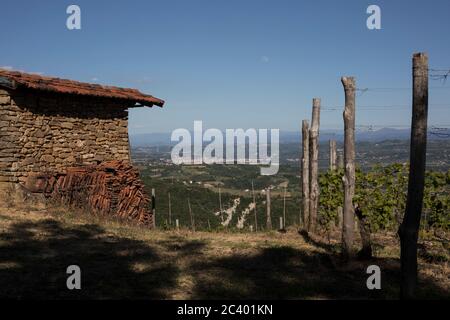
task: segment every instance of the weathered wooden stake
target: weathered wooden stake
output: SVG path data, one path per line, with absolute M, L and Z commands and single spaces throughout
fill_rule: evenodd
M 338 169 L 343 169 L 344 167 L 344 161 L 343 152 L 342 150 L 338 150 L 337 153 L 337 161 Z
M 168 212 L 169 226 L 173 225 L 172 224 L 171 211 L 171 196 L 169 191 L 168 196 Z
M 283 205 L 283 223 L 284 221 L 283 228 L 281 229 L 285 229 L 286 225 L 286 199 L 287 187 L 284 188 Z
M 252 192 L 254 207 L 254 212 L 255 228 L 255 232 L 256 232 L 258 227 L 257 218 L 256 200 L 254 189 L 254 184 L 252 179 Z
M 343 85 L 345 93 L 345 109 L 343 114 L 344 124 L 344 150 L 345 172 L 343 177 L 344 191 L 343 225 L 342 240 L 342 252 L 344 259 L 349 260 L 354 254 L 353 248 L 354 236 L 354 212 L 353 199 L 355 191 L 355 134 L 355 93 L 356 89 L 355 80 L 353 77 L 342 77 L 341 81 Z
M 318 173 L 318 162 L 319 148 L 318 141 L 319 137 L 320 115 L 320 106 L 321 100 L 318 98 L 314 98 L 313 101 L 312 119 L 310 133 L 310 191 L 310 210 L 309 214 L 310 216 L 308 228 L 308 232 L 316 233 L 319 194 Z
M 407 201 L 404 219 L 398 231 L 400 237 L 401 249 L 401 298 L 406 299 L 410 299 L 414 298 L 417 285 L 417 245 L 423 201 L 426 158 L 427 132 L 428 104 L 428 57 L 426 53 L 416 53 L 413 57 L 413 102 L 410 150 L 410 164 Z
M 372 258 L 372 252 L 371 233 L 371 229 L 370 224 L 367 216 L 363 212 L 361 208 L 356 202 L 354 206 L 355 210 L 355 216 L 359 219 L 357 220 L 355 219 L 355 229 L 359 228 L 361 239 L 362 245 L 362 249 L 358 253 L 358 259 L 368 259 Z
M 223 217 L 223 210 L 222 203 L 221 194 L 221 190 L 219 186 L 219 201 L 220 215 L 222 224 L 224 222 Z
M 283 218 L 284 217 L 279 217 L 279 229 L 282 230 L 284 229 Z
M 306 230 L 309 224 L 309 193 L 310 189 L 309 184 L 309 125 L 308 120 L 302 120 L 302 156 L 301 167 L 302 173 L 301 171 L 302 181 L 302 216 L 303 228 Z
M 336 141 L 334 140 L 330 140 L 329 143 L 329 167 L 330 171 L 335 171 L 337 167 L 337 163 L 336 165 L 337 160 Z
M 176 219 L 175 223 L 176 221 L 176 229 L 179 230 L 179 219 Z
M 266 226 L 267 230 L 272 230 L 271 212 L 271 195 L 270 188 L 267 188 L 266 191 L 266 203 L 267 207 L 266 218 L 267 218 L 266 222 Z
M 189 212 L 191 223 L 191 227 L 192 231 L 196 232 L 195 231 L 195 223 L 193 214 L 191 208 L 190 200 L 188 197 L 188 206 Z
M 152 194 L 151 198 L 152 206 L 153 224 L 153 228 L 156 228 L 156 199 L 155 190 L 156 189 L 152 188 Z
M 338 222 L 337 225 L 340 230 L 342 230 L 343 226 L 343 209 L 340 205 L 337 209 Z

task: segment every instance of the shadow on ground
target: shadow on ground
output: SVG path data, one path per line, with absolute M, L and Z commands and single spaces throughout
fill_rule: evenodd
M 169 299 L 174 291 L 183 291 L 178 287 L 178 279 L 184 275 L 189 275 L 193 282 L 186 297 L 194 299 L 360 299 L 368 298 L 385 299 L 398 298 L 399 259 L 375 259 L 364 262 L 357 262 L 347 267 L 339 266 L 337 254 L 323 249 L 305 251 L 289 247 L 272 247 L 262 248 L 250 254 L 242 252 L 231 255 L 209 255 L 205 253 L 209 243 L 202 240 L 192 240 L 170 235 L 163 241 L 147 242 L 112 236 L 99 226 L 93 224 L 66 227 L 51 218 L 38 222 L 15 223 L 5 232 L 0 235 L 0 298 L 69 299 Z M 382 272 L 382 290 L 369 291 L 366 287 L 366 267 L 371 264 L 380 265 Z M 66 290 L 66 267 L 72 264 L 80 265 L 82 272 L 82 290 Z M 433 283 L 432 279 L 422 279 L 420 296 L 424 298 L 448 298 L 450 294 Z
M 92 298 L 101 299 L 164 299 L 168 290 L 174 287 L 179 271 L 176 267 L 168 262 L 162 262 L 159 256 L 154 249 L 143 242 L 125 238 L 109 237 L 102 228 L 96 225 L 83 225 L 70 228 L 64 227 L 58 222 L 50 219 L 35 223 L 30 222 L 14 224 L 8 232 L 1 234 L 0 259 L 0 286 L 1 290 L 0 297 L 17 298 L 35 298 L 42 299 L 53 298 L 88 299 Z M 72 264 L 80 266 L 82 274 L 82 290 L 68 290 L 66 286 L 66 268 Z M 151 265 L 150 269 L 138 270 L 140 264 Z
M 206 276 L 200 272 L 197 275 L 196 287 L 194 297 L 202 299 L 350 299 L 398 299 L 399 295 L 400 265 L 399 259 L 389 258 L 374 258 L 364 261 L 355 261 L 348 264 L 343 264 L 339 254 L 334 246 L 308 238 L 307 242 L 323 250 L 318 251 L 300 250 L 290 247 L 273 247 L 261 249 L 260 253 L 252 256 L 235 255 L 230 257 L 219 258 L 213 261 L 198 263 L 192 266 L 192 271 L 199 270 L 209 270 Z M 419 279 L 419 291 L 416 298 L 427 299 L 450 299 L 450 292 L 437 285 L 432 277 Z M 366 272 L 368 265 L 378 265 L 381 269 L 381 284 L 382 290 L 368 290 L 366 283 L 369 276 Z M 215 276 L 210 276 L 213 271 L 217 272 Z

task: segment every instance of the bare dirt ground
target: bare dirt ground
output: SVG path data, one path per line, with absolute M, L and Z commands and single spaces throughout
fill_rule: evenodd
M 375 236 L 375 258 L 369 261 L 356 261 L 344 266 L 340 262 L 338 252 L 338 238 L 327 240 L 319 238 L 305 239 L 293 228 L 286 233 L 243 233 L 227 232 L 153 231 L 140 227 L 89 215 L 39 207 L 5 208 L 0 207 L 0 298 L 69 299 L 287 299 L 396 299 L 399 294 L 399 243 L 394 234 L 380 234 Z M 449 247 L 448 239 L 428 236 L 426 241 L 420 240 L 420 298 L 436 299 L 450 299 Z M 80 266 L 82 271 L 82 290 L 68 290 L 66 286 L 66 267 L 74 264 Z M 368 290 L 366 286 L 366 267 L 374 263 L 381 268 L 382 290 Z

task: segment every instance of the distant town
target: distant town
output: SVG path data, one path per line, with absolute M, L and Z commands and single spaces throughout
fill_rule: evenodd
M 407 163 L 409 160 L 409 141 L 404 139 L 402 140 L 364 141 L 357 142 L 356 151 L 356 160 L 358 165 L 363 169 L 369 169 L 375 165 L 386 165 L 394 163 Z M 168 166 L 173 165 L 171 158 L 171 150 L 172 146 L 167 144 L 150 144 L 148 145 L 132 146 L 132 158 L 134 163 L 141 166 Z M 449 169 L 450 163 L 450 139 L 432 139 L 428 141 L 427 156 L 427 166 L 428 170 L 445 171 Z M 288 142 L 280 144 L 280 161 L 281 165 L 298 167 L 300 164 L 299 160 L 300 154 L 300 142 Z M 328 168 L 329 157 L 328 142 L 322 141 L 320 145 L 319 154 L 319 168 L 324 169 Z M 338 155 L 342 152 L 343 146 L 339 141 L 337 144 Z

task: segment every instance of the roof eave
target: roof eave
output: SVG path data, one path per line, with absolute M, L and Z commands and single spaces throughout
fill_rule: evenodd
M 0 76 L 0 88 L 2 87 L 13 90 L 17 90 L 19 87 L 27 90 L 45 91 L 49 92 L 60 93 L 52 89 L 42 86 L 38 88 L 32 88 L 26 85 L 19 83 L 13 79 L 8 78 Z M 165 102 L 166 101 L 151 96 L 145 100 L 135 100 L 134 102 L 140 104 L 135 106 L 131 106 L 130 108 L 144 107 L 152 107 L 155 105 L 162 108 Z M 61 93 L 64 94 L 77 96 L 94 97 L 98 97 L 107 99 L 118 100 L 133 101 L 133 99 L 128 99 L 112 97 L 103 97 L 99 95 L 78 94 L 74 93 Z
M 4 87 L 9 89 L 13 89 L 13 90 L 17 89 L 17 84 L 15 80 L 9 79 L 10 78 L 0 76 L 0 87 Z
M 136 105 L 131 107 L 131 108 L 146 107 L 150 107 L 157 106 L 161 108 L 164 106 L 165 101 L 152 97 L 152 99 L 150 100 L 142 100 L 136 101 Z

